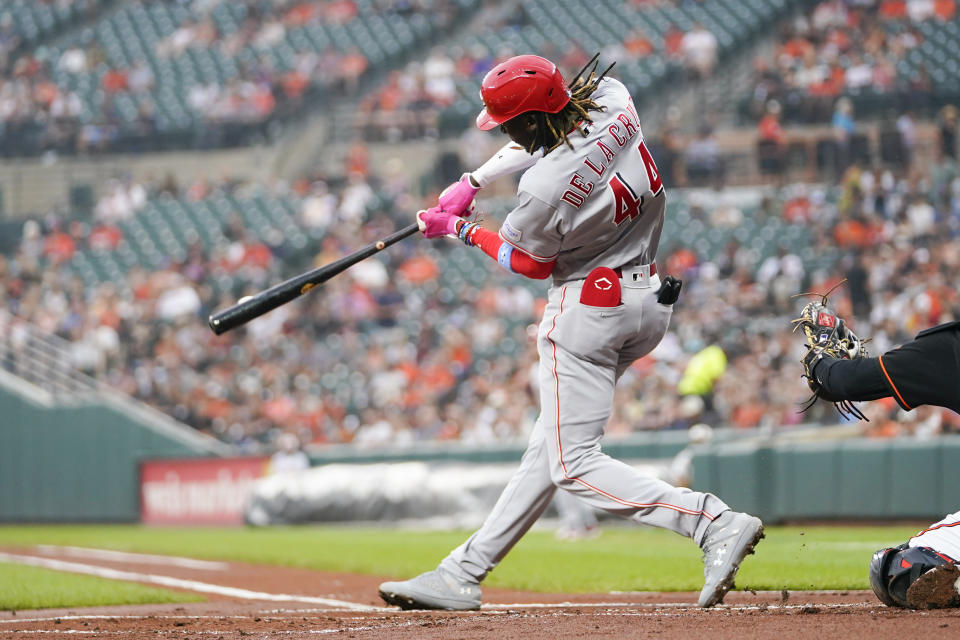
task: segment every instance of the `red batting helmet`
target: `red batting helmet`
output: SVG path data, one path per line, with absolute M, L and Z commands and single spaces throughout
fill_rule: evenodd
M 546 59 L 535 55 L 521 55 L 509 59 L 495 66 L 483 79 L 480 93 L 485 106 L 477 117 L 476 124 L 481 130 L 489 130 L 523 113 L 530 111 L 541 111 L 556 114 L 568 104 L 570 96 L 561 73 L 553 63 Z

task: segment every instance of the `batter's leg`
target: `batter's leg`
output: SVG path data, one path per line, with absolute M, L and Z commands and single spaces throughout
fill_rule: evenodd
M 665 333 L 671 313 L 670 308 L 657 303 L 651 292 L 624 289 L 624 299 L 627 304 L 643 307 L 627 317 L 640 324 L 619 351 L 618 358 L 605 362 L 599 357 L 588 359 L 571 353 L 563 346 L 565 338 L 556 331 L 541 334 L 540 399 L 545 448 L 549 457 L 551 477 L 558 486 L 574 493 L 592 506 L 647 524 L 672 530 L 701 544 L 706 530 L 713 520 L 729 507 L 714 495 L 675 487 L 661 480 L 644 475 L 632 467 L 601 452 L 600 441 L 612 409 L 616 379 L 629 363 L 653 349 Z M 576 307 L 568 308 L 565 313 L 578 313 Z
M 441 568 L 464 580 L 479 582 L 498 564 L 544 512 L 556 491 L 556 487 L 551 481 L 540 419 L 534 426 L 529 445 L 519 466 L 480 529 L 465 542 L 450 553 L 441 563 Z

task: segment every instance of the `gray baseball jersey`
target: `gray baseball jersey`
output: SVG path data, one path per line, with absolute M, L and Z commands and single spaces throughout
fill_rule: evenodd
M 655 257 L 664 219 L 664 201 L 663 186 L 654 162 L 645 144 L 638 117 L 626 87 L 616 79 L 604 79 L 593 95 L 593 99 L 606 110 L 590 113 L 594 122 L 585 126 L 587 138 L 573 132 L 569 137 L 574 149 L 555 150 L 539 160 L 523 174 L 518 187 L 519 205 L 509 213 L 500 230 L 500 238 L 542 261 L 557 260 L 553 273 L 554 284 L 585 277 L 596 266 L 617 267 L 632 263 L 649 264 Z
M 600 442 L 612 410 L 615 384 L 627 367 L 657 346 L 667 329 L 673 308 L 657 301 L 659 278 L 652 267 L 664 218 L 665 193 L 652 158 L 643 143 L 639 121 L 626 88 L 616 80 L 603 80 L 593 98 L 607 110 L 593 114 L 586 139 L 572 133 L 573 150 L 563 144 L 539 160 L 521 176 L 518 206 L 510 212 L 500 230 L 501 239 L 542 261 L 556 260 L 553 282 L 538 333 L 540 414 L 519 467 L 481 528 L 443 560 L 440 566 L 463 579 L 481 581 L 544 512 L 558 486 L 591 506 L 646 524 L 670 529 L 701 543 L 706 527 L 728 507 L 714 495 L 675 487 L 602 453 Z M 621 278 L 608 272 L 588 277 L 595 267 L 621 268 Z M 606 306 L 592 304 L 601 298 Z

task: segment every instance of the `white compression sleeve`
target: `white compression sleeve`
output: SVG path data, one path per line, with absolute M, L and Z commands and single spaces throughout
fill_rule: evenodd
M 482 188 L 499 178 L 529 168 L 542 156 L 542 150 L 532 154 L 513 142 L 509 142 L 488 160 L 471 174 L 475 182 Z

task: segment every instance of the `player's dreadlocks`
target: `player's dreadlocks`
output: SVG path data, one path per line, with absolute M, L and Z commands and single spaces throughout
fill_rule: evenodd
M 565 142 L 572 150 L 573 146 L 567 136 L 575 130 L 585 137 L 583 126 L 593 122 L 587 112 L 592 111 L 601 111 L 605 108 L 597 104 L 591 97 L 601 81 L 615 64 L 611 64 L 600 74 L 596 74 L 599 52 L 569 81 L 570 102 L 554 115 L 540 111 L 533 112 L 537 129 L 536 136 L 527 151 L 531 153 L 542 147 L 545 155 Z

